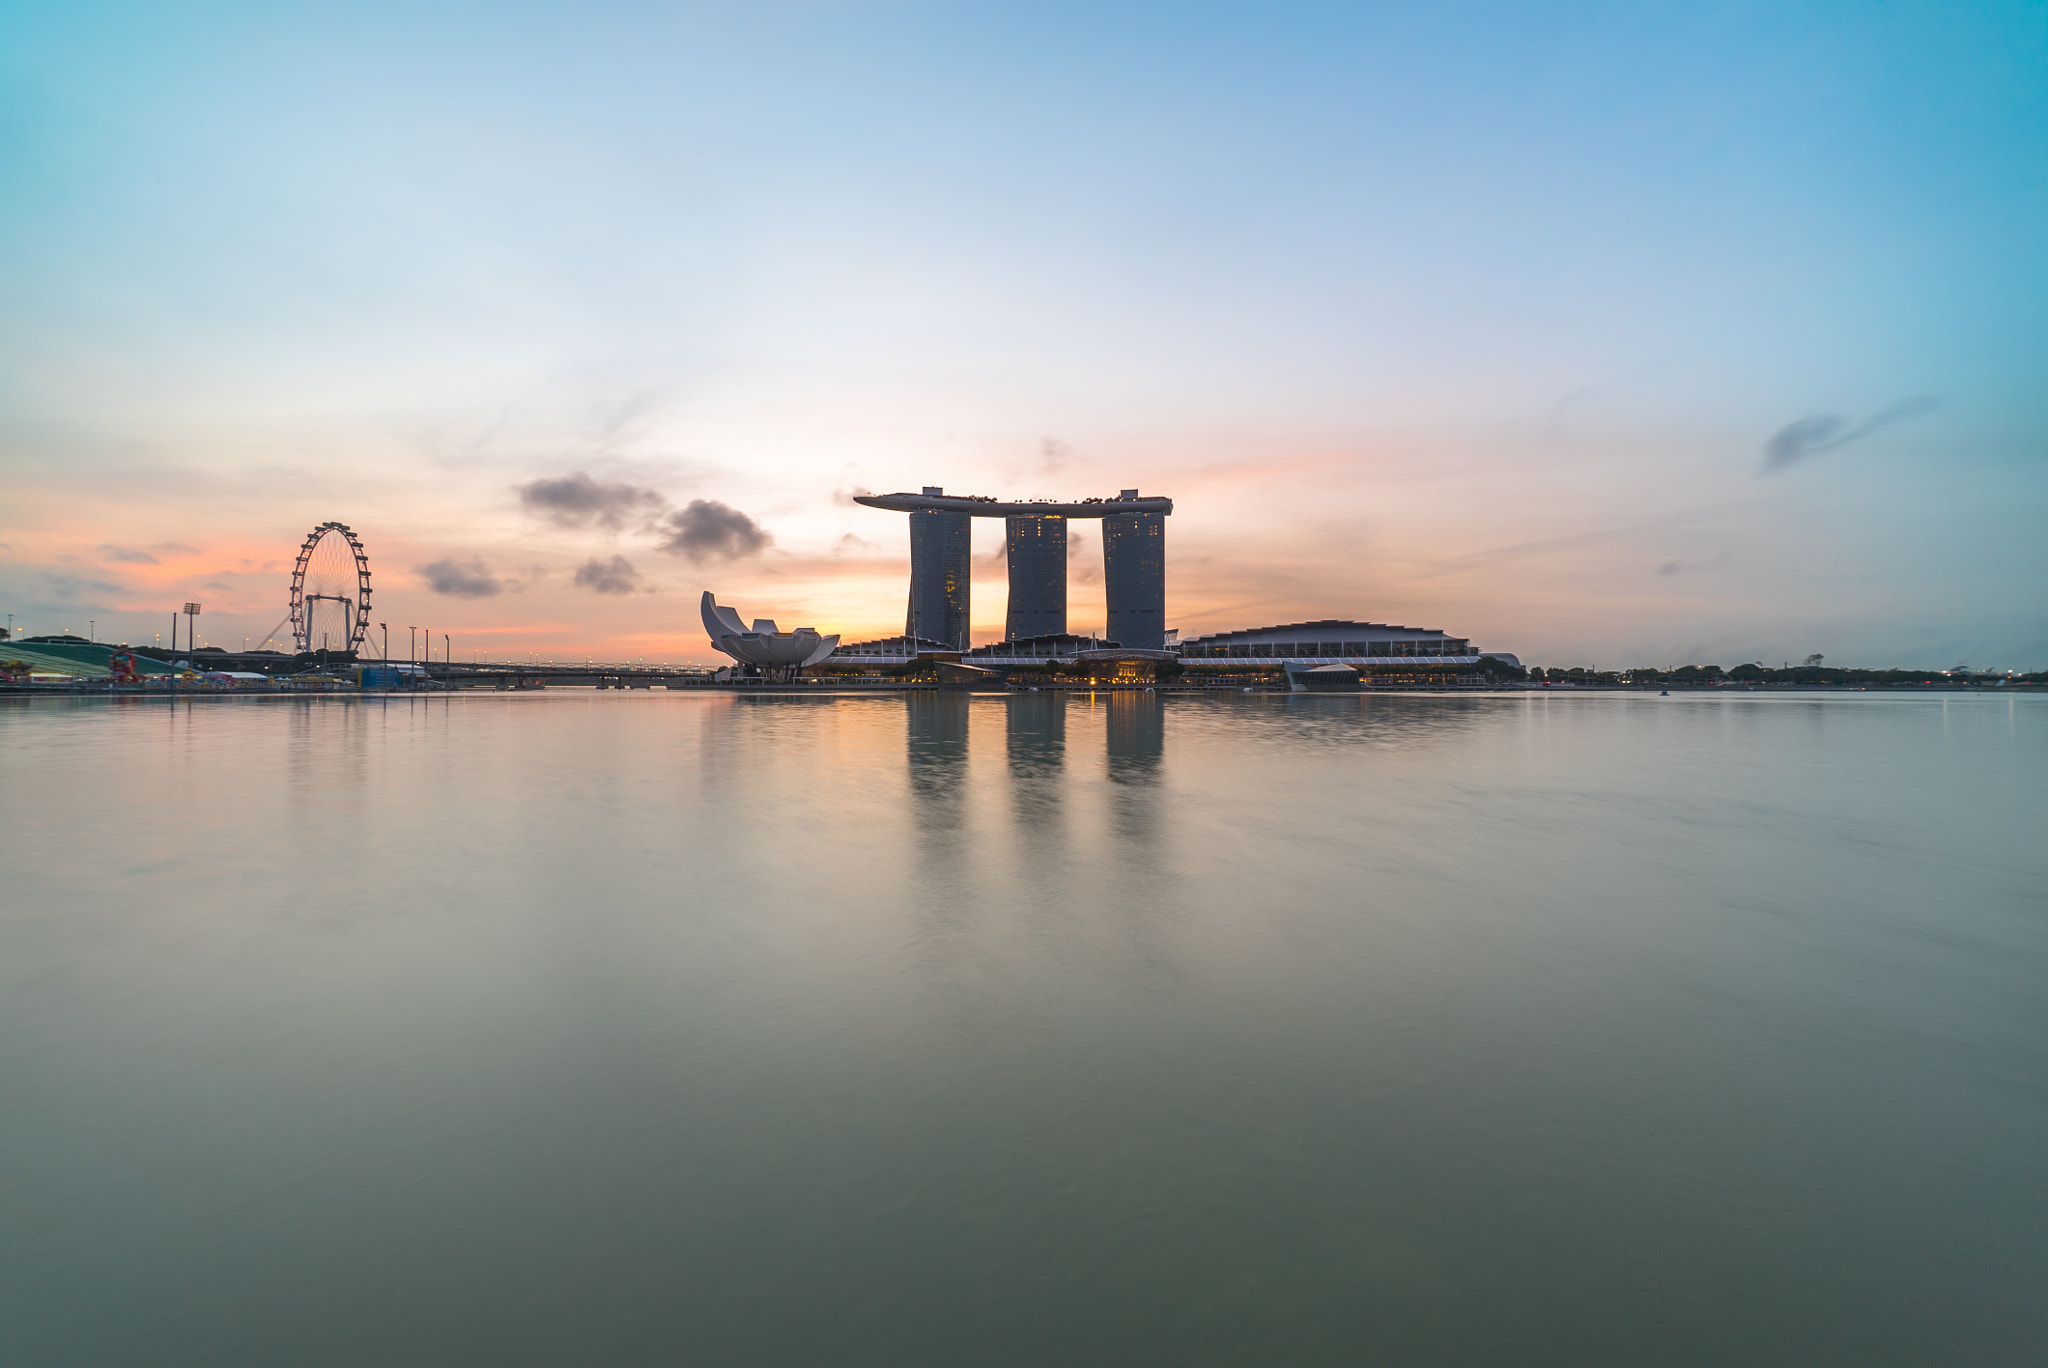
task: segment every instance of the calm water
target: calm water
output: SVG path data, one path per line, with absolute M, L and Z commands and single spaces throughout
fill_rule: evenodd
M 784 698 L 571 692 L 382 700 L 40 701 L 0 713 L 0 1364 L 24 1365 L 869 1364 L 2041 1364 L 2048 1351 L 2048 697 L 1943 697 Z

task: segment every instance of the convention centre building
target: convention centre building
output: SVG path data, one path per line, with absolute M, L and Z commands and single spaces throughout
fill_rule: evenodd
M 1322 620 L 1198 636 L 1178 644 L 1179 658 L 1188 669 L 1227 669 L 1259 662 L 1274 668 L 1293 660 L 1367 667 L 1474 667 L 1487 657 L 1518 666 L 1517 658 L 1504 652 L 1478 652 L 1467 639 L 1453 637 L 1442 631 L 1346 620 Z

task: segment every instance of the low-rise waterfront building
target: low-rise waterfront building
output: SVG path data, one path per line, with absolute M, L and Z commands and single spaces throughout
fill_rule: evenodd
M 1322 620 L 1199 636 L 1179 643 L 1180 659 L 1190 668 L 1226 668 L 1235 662 L 1260 662 L 1276 670 L 1290 660 L 1370 666 L 1413 667 L 1424 664 L 1440 667 L 1478 666 L 1483 656 L 1500 657 L 1500 653 L 1481 653 L 1466 639 L 1453 637 L 1443 631 L 1346 620 Z

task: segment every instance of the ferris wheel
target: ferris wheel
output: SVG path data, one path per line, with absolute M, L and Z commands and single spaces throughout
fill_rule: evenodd
M 308 534 L 298 554 L 291 581 L 289 622 L 299 651 L 323 649 L 352 652 L 361 646 L 370 617 L 371 579 L 366 551 L 347 525 L 332 521 L 320 524 Z

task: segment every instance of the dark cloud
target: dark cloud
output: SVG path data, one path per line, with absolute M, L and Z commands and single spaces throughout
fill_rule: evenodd
M 99 549 L 104 559 L 111 562 L 151 564 L 160 564 L 158 558 L 146 551 L 126 548 L 104 543 Z
M 580 471 L 565 477 L 536 480 L 516 487 L 524 508 L 563 527 L 600 526 L 615 529 L 636 514 L 658 512 L 666 503 L 657 491 L 623 483 L 603 483 Z
M 1667 576 L 1677 574 L 1684 568 L 1681 562 L 1673 561 L 1659 565 L 1656 574 Z
M 633 593 L 639 585 L 639 573 L 623 556 L 614 555 L 606 562 L 593 557 L 574 573 L 574 583 L 600 594 L 613 595 L 624 595 Z
M 1793 422 L 1772 435 L 1764 445 L 1763 473 L 1772 473 L 1787 468 L 1808 456 L 1845 446 L 1897 421 L 1927 413 L 1939 408 L 1943 400 L 1936 396 L 1917 396 L 1897 402 L 1855 425 L 1836 415 L 1813 415 Z
M 504 591 L 505 583 L 492 574 L 482 559 L 473 557 L 465 564 L 451 557 L 429 564 L 415 567 L 414 573 L 424 578 L 432 591 L 439 594 L 467 598 L 493 597 Z
M 661 549 L 685 556 L 700 565 L 708 559 L 735 559 L 757 553 L 770 544 L 771 537 L 746 514 L 715 501 L 694 500 L 683 509 L 670 514 L 662 523 Z

